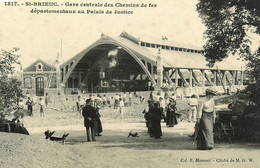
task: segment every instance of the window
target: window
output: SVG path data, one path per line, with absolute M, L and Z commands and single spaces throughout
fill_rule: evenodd
M 56 88 L 57 86 L 57 81 L 55 80 L 57 80 L 55 76 L 52 76 L 52 78 L 49 84 L 49 87 L 52 88 Z M 49 79 L 50 81 L 50 78 Z
M 36 64 L 36 72 L 42 72 L 43 70 L 43 64 L 39 62 L 39 63 Z
M 145 43 L 143 42 L 141 42 L 141 46 L 145 46 Z
M 146 43 L 146 47 L 150 47 L 150 44 L 148 43 Z
M 151 47 L 154 48 L 155 48 L 155 44 L 151 44 Z
M 31 78 L 27 77 L 28 78 L 24 78 L 24 88 L 31 89 L 32 87 L 32 82 Z
M 169 46 L 166 46 L 166 49 L 169 50 Z

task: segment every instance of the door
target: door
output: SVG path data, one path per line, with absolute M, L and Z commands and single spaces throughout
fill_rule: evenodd
M 44 78 L 43 77 L 40 77 L 36 78 L 36 96 L 44 96 Z

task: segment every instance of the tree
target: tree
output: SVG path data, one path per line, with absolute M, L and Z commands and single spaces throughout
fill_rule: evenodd
M 15 70 L 15 64 L 19 64 L 18 58 L 20 57 L 19 55 L 15 54 L 19 49 L 14 47 L 11 51 L 1 50 L 0 55 L 0 109 L 1 109 L 0 113 L 4 111 L 8 108 L 14 103 L 18 103 L 17 102 L 22 95 L 21 82 L 17 79 L 12 76 Z
M 213 66 L 216 61 L 221 61 L 225 58 L 231 55 L 238 55 L 247 62 L 247 69 L 251 78 L 256 80 L 256 93 L 259 100 L 260 72 L 260 45 L 256 51 L 252 51 L 251 45 L 254 39 L 250 36 L 255 35 L 259 38 L 260 34 L 260 0 L 199 0 L 197 6 L 197 10 L 199 13 L 203 23 L 207 28 L 204 34 L 207 41 L 203 48 L 204 57 L 205 56 L 209 66 Z M 258 100 L 257 104 L 260 105 Z M 259 45 L 259 39 L 258 40 Z

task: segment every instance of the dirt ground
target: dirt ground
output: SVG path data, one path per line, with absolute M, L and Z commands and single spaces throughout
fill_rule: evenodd
M 260 143 L 241 143 L 235 142 L 231 144 L 226 141 L 216 143 L 214 149 L 209 151 L 203 151 L 197 150 L 192 139 L 187 136 L 193 133 L 194 123 L 189 123 L 186 121 L 181 121 L 176 127 L 168 128 L 162 121 L 162 129 L 163 135 L 162 139 L 155 139 L 148 136 L 142 113 L 141 113 L 145 105 L 136 105 L 135 108 L 127 108 L 124 119 L 121 119 L 117 110 L 111 109 L 105 109 L 100 111 L 103 124 L 103 129 L 102 136 L 96 137 L 96 142 L 87 142 L 85 129 L 83 126 L 83 119 L 74 112 L 64 112 L 48 109 L 45 117 L 40 117 L 36 110 L 33 117 L 25 116 L 23 122 L 30 133 L 29 136 L 18 134 L 4 133 L 0 133 L 0 168 L 57 168 L 69 168 L 73 167 L 81 168 L 85 167 L 90 168 L 98 167 L 119 168 L 134 168 L 181 167 L 189 168 L 190 167 L 225 167 L 248 168 L 260 167 Z M 44 132 L 48 129 L 52 131 L 56 131 L 54 135 L 60 137 L 65 132 L 69 133 L 67 140 L 65 145 L 45 139 Z M 138 133 L 140 137 L 132 137 L 128 138 L 128 134 L 131 130 Z
M 202 151 L 196 150 L 192 139 L 186 136 L 193 132 L 193 124 L 185 121 L 180 123 L 173 128 L 168 128 L 162 123 L 163 136 L 161 140 L 148 137 L 146 130 L 145 123 L 141 122 L 137 123 L 125 123 L 123 119 L 120 123 L 103 123 L 104 130 L 101 137 L 96 137 L 97 142 L 87 142 L 85 128 L 81 125 L 47 127 L 29 128 L 31 136 L 4 133 L 0 133 L 0 157 L 0 167 L 7 167 L 16 168 L 20 167 L 31 168 L 59 167 L 64 168 L 77 167 L 81 168 L 86 167 L 120 167 L 124 168 L 139 167 L 222 167 L 259 167 L 260 163 L 259 159 L 260 153 L 260 144 L 252 144 L 248 143 L 244 144 L 236 143 L 231 144 L 224 142 L 215 145 L 215 149 L 208 151 Z M 54 142 L 44 139 L 43 131 L 47 129 L 56 130 L 55 136 L 60 136 L 65 132 L 70 133 L 64 146 L 58 142 Z M 139 133 L 139 137 L 132 137 L 128 138 L 128 133 L 132 130 Z

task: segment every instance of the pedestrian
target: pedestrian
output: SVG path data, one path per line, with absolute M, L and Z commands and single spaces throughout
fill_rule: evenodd
M 83 108 L 82 115 L 84 118 L 84 126 L 86 127 L 87 141 L 90 141 L 90 132 L 91 130 L 91 135 L 92 141 L 96 141 L 95 138 L 95 131 L 94 126 L 95 120 L 97 117 L 97 115 L 94 107 L 93 106 L 93 101 L 91 99 L 87 99 L 86 102 L 86 106 Z
M 84 99 L 81 98 L 81 96 L 78 96 L 78 98 L 76 102 L 77 108 L 78 113 L 81 118 L 82 114 L 82 110 L 84 106 L 85 108 L 85 103 Z
M 123 96 L 123 101 L 126 107 L 126 93 L 124 91 Z
M 107 104 L 110 109 L 111 107 L 111 102 L 112 98 L 109 96 L 107 99 Z
M 32 109 L 33 103 L 33 101 L 29 96 L 26 102 L 27 108 L 30 113 L 31 118 L 33 115 L 33 107 Z
M 103 109 L 107 104 L 107 100 L 106 95 L 103 95 L 103 99 L 102 97 L 103 103 L 103 107 L 102 105 Z
M 152 102 L 153 100 L 153 91 L 151 91 L 150 94 L 149 98 Z
M 45 96 L 45 105 L 47 109 L 48 103 L 48 93 L 46 93 Z
M 160 139 L 162 135 L 161 126 L 161 121 L 162 109 L 160 108 L 160 104 L 158 101 L 154 103 L 154 107 L 152 111 L 151 110 L 151 115 L 152 129 L 153 133 L 152 134 L 155 138 L 156 139 Z
M 167 112 L 167 118 L 166 125 L 170 127 L 175 127 L 173 126 L 178 124 L 177 119 L 175 112 L 177 110 L 176 105 L 176 101 L 174 101 L 171 97 L 170 102 L 168 105 Z
M 116 94 L 114 104 L 114 109 L 117 109 L 119 104 L 119 98 L 118 94 Z
M 150 137 L 155 137 L 153 136 L 152 123 L 152 118 L 151 120 L 152 116 L 151 118 L 152 114 L 152 110 L 153 111 L 155 107 L 153 102 L 152 100 L 148 100 L 148 106 L 146 108 L 145 113 L 146 111 L 144 118 L 145 116 L 146 121 L 146 125 L 148 129 L 148 135 L 149 133 Z
M 103 131 L 102 126 L 101 119 L 100 121 L 101 114 L 100 116 L 99 110 L 101 107 L 102 106 L 98 105 L 95 110 L 96 114 L 95 123 L 94 127 L 95 129 L 95 136 L 102 136 L 100 133 Z
M 194 94 L 193 94 L 189 100 L 188 105 L 190 106 L 189 111 L 189 113 L 188 122 L 192 122 L 190 121 L 196 122 L 196 116 L 198 109 L 198 102 L 196 98 L 198 97 Z
M 160 102 L 160 108 L 162 109 L 162 113 L 161 117 L 164 121 L 165 122 L 166 122 L 166 118 L 165 109 L 165 102 L 163 98 L 161 97 L 159 98 Z
M 39 104 L 40 116 L 45 116 L 45 103 L 43 99 L 41 98 L 40 97 Z
M 18 105 L 18 109 L 24 109 L 24 104 L 23 99 L 19 99 Z
M 151 102 L 151 100 L 148 100 L 148 104 L 147 105 L 143 111 L 142 113 L 144 114 L 144 118 L 146 123 L 146 127 L 148 128 L 149 120 L 149 114 L 148 116 L 149 110 L 149 105 Z M 148 132 L 149 134 L 149 129 Z
M 197 149 L 204 150 L 210 150 L 214 148 L 213 128 L 213 124 L 214 126 L 216 116 L 215 103 L 213 99 L 213 96 L 217 94 L 214 93 L 216 92 L 211 89 L 206 89 L 206 100 L 202 105 L 202 106 L 200 110 L 201 117 L 199 121 L 199 128 L 198 135 L 195 137 L 197 141 Z
M 120 108 L 119 111 L 122 119 L 124 116 L 124 103 L 122 98 L 119 98 L 119 106 Z
M 132 95 L 130 91 L 129 93 L 129 106 L 133 105 L 132 104 Z

